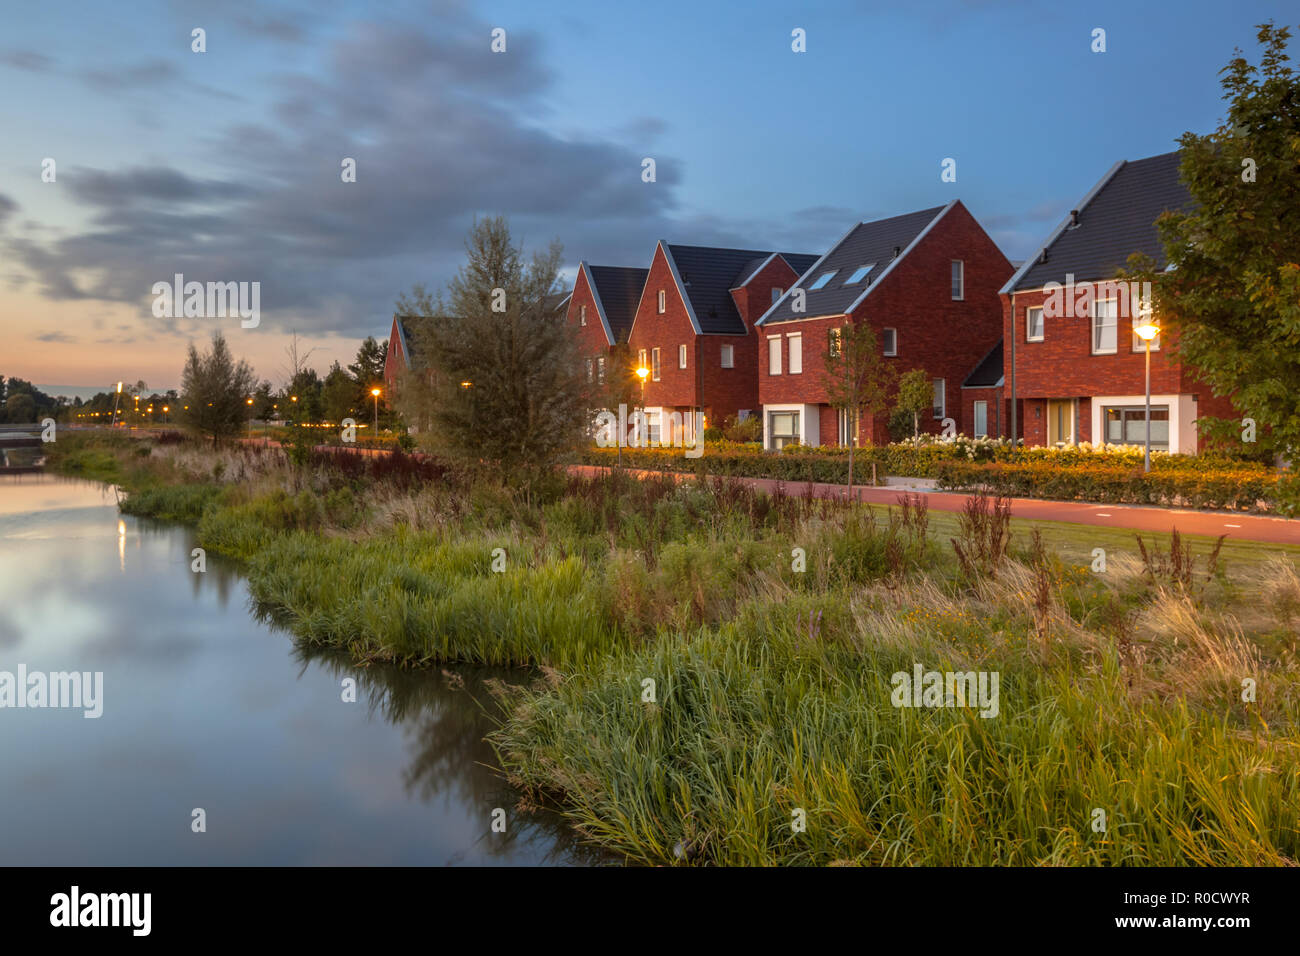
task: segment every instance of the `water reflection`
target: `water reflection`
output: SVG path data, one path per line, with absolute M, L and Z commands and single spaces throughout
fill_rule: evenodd
M 493 677 L 516 683 L 528 679 L 526 672 L 450 667 L 453 677 L 378 665 L 359 667 L 337 652 L 303 647 L 255 614 L 237 565 L 209 553 L 204 574 L 190 571 L 195 534 L 183 527 L 118 515 L 114 490 L 92 483 L 32 475 L 0 479 L 0 669 L 104 671 L 104 715 L 92 722 L 65 711 L 2 709 L 0 719 L 0 863 L 65 865 L 582 864 L 611 862 L 576 842 L 571 830 L 554 814 L 516 812 L 518 796 L 506 786 L 484 737 L 501 713 L 484 682 Z M 188 828 L 193 807 L 206 809 L 210 832 L 197 837 Z M 507 833 L 491 833 L 491 812 L 498 806 L 507 809 Z M 357 680 L 357 703 L 342 701 L 343 679 Z

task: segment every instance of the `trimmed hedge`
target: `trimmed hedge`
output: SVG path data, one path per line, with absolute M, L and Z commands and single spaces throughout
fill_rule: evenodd
M 938 467 L 937 487 L 954 490 L 982 490 L 1010 496 L 1092 501 L 1102 503 L 1181 506 L 1199 508 L 1259 511 L 1277 508 L 1278 476 L 1255 466 L 1226 466 L 1212 463 L 1203 468 L 1155 468 L 1150 472 L 1124 465 L 1091 464 L 1063 467 L 1047 462 L 999 463 L 988 464 L 949 462 Z
M 1280 483 L 1278 471 L 1261 464 L 1207 456 L 1153 455 L 1150 473 L 1143 472 L 1141 449 L 1097 450 L 1085 446 L 1062 449 L 1012 448 L 1007 444 L 900 444 L 870 445 L 857 449 L 854 458 L 854 484 L 870 484 L 873 462 L 880 480 L 886 475 L 935 478 L 938 487 L 950 490 L 984 489 L 1009 496 L 1094 501 L 1099 503 L 1167 505 L 1199 508 L 1300 513 L 1300 495 L 1295 482 Z M 780 452 L 766 452 L 759 445 L 708 444 L 702 457 L 688 459 L 680 448 L 623 449 L 622 462 L 628 468 L 709 475 L 847 484 L 848 450 L 841 448 L 791 446 Z M 617 449 L 589 447 L 579 456 L 584 464 L 611 466 L 617 459 Z

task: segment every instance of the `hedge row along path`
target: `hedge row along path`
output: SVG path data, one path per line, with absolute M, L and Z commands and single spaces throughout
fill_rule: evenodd
M 1098 504 L 1084 502 L 1010 498 L 1012 517 L 1029 520 L 1064 522 L 1152 532 L 1170 533 L 1176 526 L 1179 533 L 1217 537 L 1226 533 L 1230 538 L 1268 543 L 1300 545 L 1300 520 L 1229 512 L 1201 511 L 1145 506 Z M 818 498 L 845 498 L 848 486 L 837 484 L 742 477 L 730 478 L 771 494 L 779 489 L 786 495 L 800 497 L 809 494 Z M 929 507 L 937 511 L 962 513 L 970 494 L 922 490 Z M 869 504 L 898 505 L 898 497 L 908 489 L 854 486 L 854 499 Z M 692 479 L 694 474 L 625 469 L 626 473 L 638 476 L 672 476 L 681 479 Z M 573 465 L 568 468 L 574 474 L 594 475 L 611 470 L 605 466 Z
M 1168 533 L 1176 528 L 1180 533 L 1215 537 L 1226 534 L 1233 539 L 1300 546 L 1300 519 L 1294 519 L 1223 512 L 1021 498 L 1010 498 L 1012 517 L 1027 520 L 1062 522 L 1152 532 Z M 844 498 L 848 488 L 844 485 L 827 483 L 728 476 L 728 480 L 742 482 L 750 487 L 773 494 L 779 490 L 786 495 L 798 497 L 811 493 L 816 498 Z M 961 513 L 971 495 L 921 489 L 916 492 L 925 495 L 930 508 L 939 511 Z M 893 506 L 907 489 L 854 486 L 854 499 L 863 503 Z M 639 477 L 672 477 L 678 480 L 689 480 L 695 477 L 692 473 L 623 469 L 627 474 Z M 387 450 L 318 445 L 317 450 L 369 455 L 390 454 Z M 574 474 L 594 476 L 612 470 L 607 466 L 571 465 L 567 469 Z M 241 443 L 279 445 L 264 439 L 240 439 Z

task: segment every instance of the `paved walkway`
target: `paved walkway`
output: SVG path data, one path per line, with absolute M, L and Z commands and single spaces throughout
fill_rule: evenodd
M 1214 536 L 1225 534 L 1234 539 L 1263 542 L 1300 545 L 1300 520 L 1230 512 L 1018 498 L 1011 500 L 1011 516 L 1022 519 L 1065 522 L 1143 531 L 1168 532 L 1176 527 L 1180 533 Z M 772 493 L 779 487 L 787 495 L 802 496 L 810 493 L 817 498 L 845 498 L 847 486 L 826 483 L 753 478 L 736 478 L 752 487 Z M 962 512 L 970 495 L 958 493 L 918 490 L 925 495 L 929 508 L 937 511 Z M 898 487 L 854 487 L 854 498 L 865 503 L 895 505 L 905 489 Z M 680 479 L 694 477 L 690 474 L 658 472 L 627 469 L 628 473 L 640 476 L 671 475 Z M 608 470 L 602 466 L 574 465 L 569 470 L 584 474 L 595 474 Z

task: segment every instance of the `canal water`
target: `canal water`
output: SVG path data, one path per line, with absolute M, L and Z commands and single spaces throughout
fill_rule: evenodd
M 237 568 L 209 554 L 206 573 L 191 572 L 192 531 L 118 514 L 114 489 L 97 483 L 39 474 L 0 477 L 0 676 L 60 672 L 102 672 L 101 717 L 85 718 L 83 710 L 0 706 L 0 865 L 569 865 L 609 862 L 575 843 L 563 821 L 548 813 L 520 813 L 484 739 L 497 712 L 484 680 L 526 681 L 526 673 L 457 668 L 451 676 L 379 666 L 358 668 L 336 654 L 308 653 L 256 614 Z M 356 679 L 356 702 L 344 702 L 346 678 Z M 504 810 L 505 833 L 492 831 L 496 809 Z

